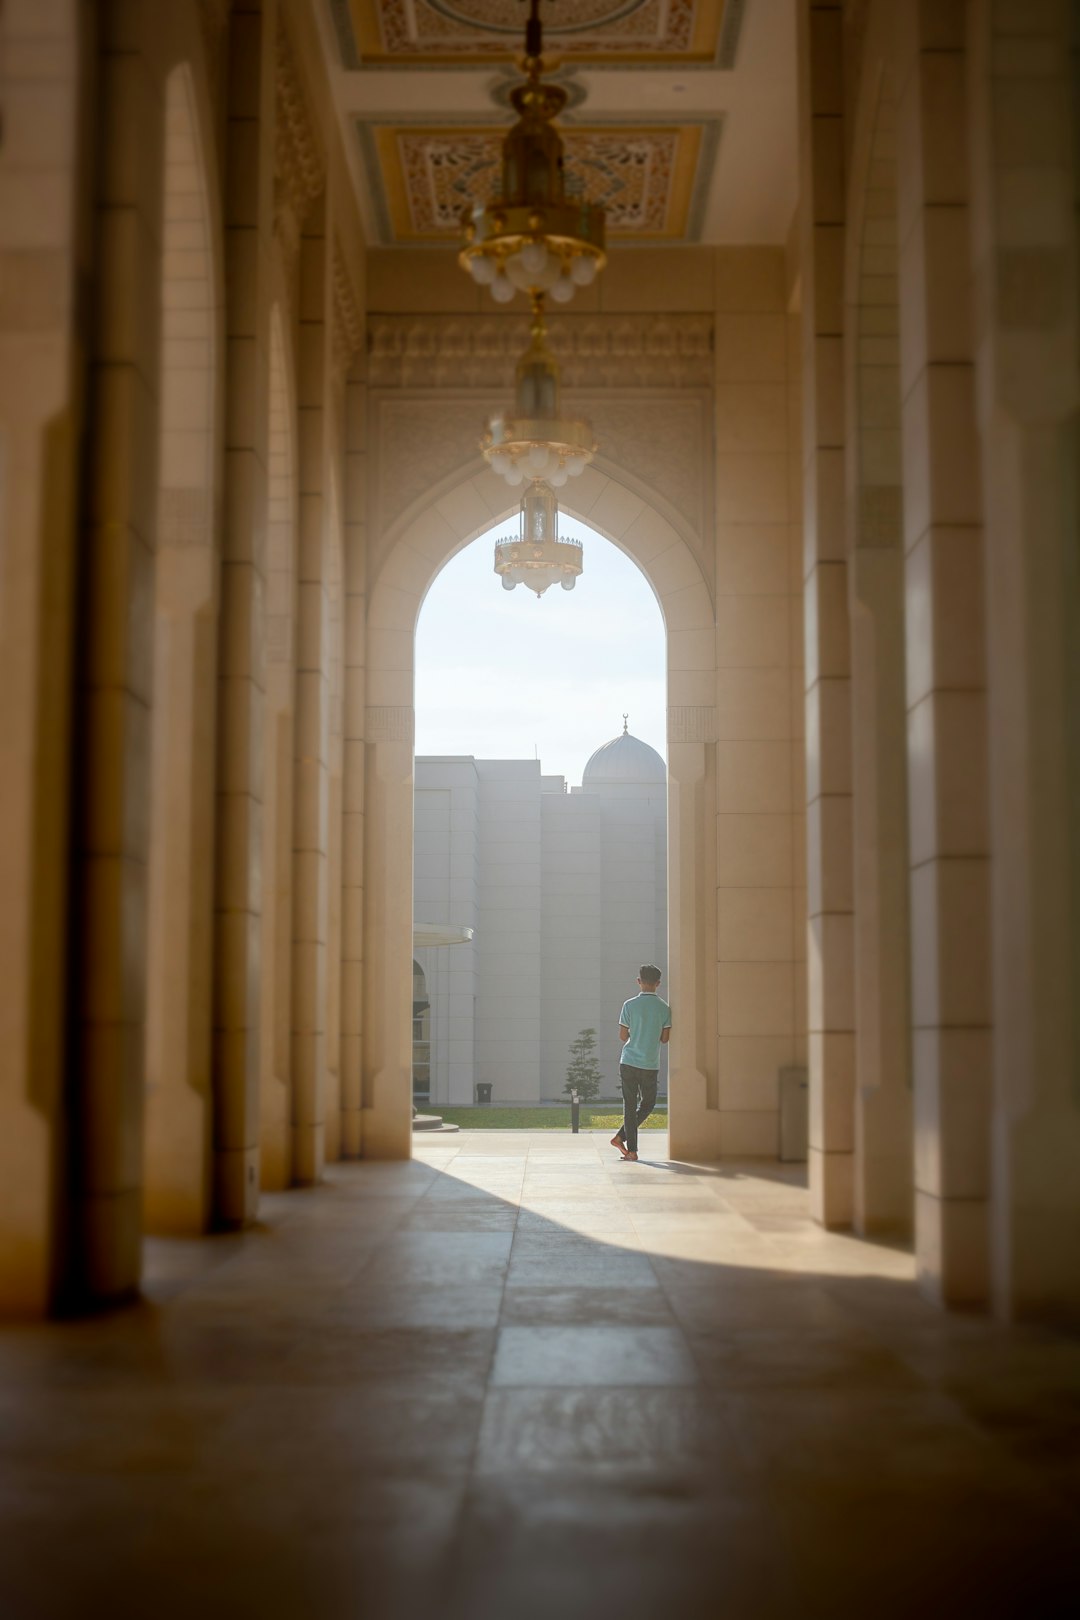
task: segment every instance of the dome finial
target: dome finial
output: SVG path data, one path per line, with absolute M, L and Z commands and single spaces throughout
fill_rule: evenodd
M 628 713 L 624 712 L 622 716 L 624 723 L 624 735 L 628 735 Z

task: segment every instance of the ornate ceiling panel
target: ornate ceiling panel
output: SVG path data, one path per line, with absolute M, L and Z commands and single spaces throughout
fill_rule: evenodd
M 740 9 L 741 0 L 552 0 L 541 8 L 549 56 L 591 61 L 633 64 L 714 63 L 722 52 L 722 28 L 725 8 Z M 519 0 L 330 0 L 337 13 L 347 9 L 356 54 L 364 66 L 465 64 L 500 59 L 521 48 L 525 11 Z M 339 34 L 346 18 L 338 16 Z
M 715 136 L 715 125 L 688 124 L 679 126 L 593 127 L 575 126 L 564 130 L 569 188 L 606 207 L 608 236 L 615 240 L 662 241 L 685 240 L 692 232 L 692 204 L 704 145 L 711 149 L 715 141 L 702 142 L 705 132 Z M 453 241 L 459 232 L 462 210 L 495 195 L 500 177 L 503 128 L 381 126 L 371 131 L 386 204 L 386 235 L 398 243 Z
M 606 206 L 613 246 L 785 241 L 797 193 L 794 7 L 790 0 L 540 0 L 549 72 L 569 97 L 557 124 L 568 148 L 568 171 L 583 195 Z M 527 6 L 522 0 L 312 0 L 322 11 L 321 34 L 338 59 L 331 81 L 368 244 L 424 249 L 455 242 L 461 211 L 493 193 L 499 143 L 513 119 L 508 95 L 518 82 Z

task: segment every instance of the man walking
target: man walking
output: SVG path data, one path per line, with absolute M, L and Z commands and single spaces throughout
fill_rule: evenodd
M 620 1039 L 622 1046 L 620 1076 L 624 1105 L 624 1124 L 610 1141 L 627 1160 L 637 1161 L 638 1129 L 652 1111 L 656 1101 L 660 1046 L 668 1043 L 671 1029 L 671 1009 L 657 993 L 662 971 L 653 965 L 642 965 L 638 978 L 639 993 L 624 1003 L 620 1016 Z

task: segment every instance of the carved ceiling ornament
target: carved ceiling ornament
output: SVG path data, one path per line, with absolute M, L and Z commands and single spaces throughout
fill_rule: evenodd
M 274 210 L 275 230 L 281 242 L 286 267 L 290 274 L 296 261 L 302 229 L 311 207 L 325 187 L 326 161 L 319 130 L 311 115 L 291 44 L 280 18 L 276 33 Z

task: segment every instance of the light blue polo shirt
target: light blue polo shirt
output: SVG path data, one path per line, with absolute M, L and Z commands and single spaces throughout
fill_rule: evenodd
M 671 1008 L 657 993 L 640 992 L 622 1006 L 619 1022 L 629 1028 L 630 1034 L 620 1054 L 621 1063 L 647 1071 L 659 1069 L 660 1038 L 663 1030 L 671 1025 Z

